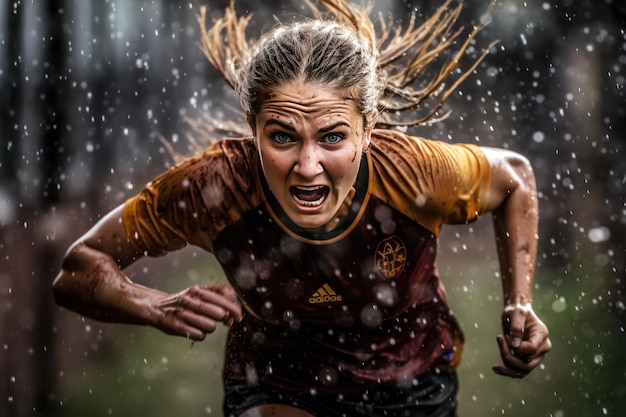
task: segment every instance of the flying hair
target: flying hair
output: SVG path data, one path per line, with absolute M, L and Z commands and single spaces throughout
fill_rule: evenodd
M 446 0 L 433 14 L 419 25 L 414 11 L 405 27 L 394 24 L 391 18 L 387 20 L 379 14 L 375 24 L 370 17 L 371 7 L 352 4 L 342 0 L 305 0 L 314 21 L 333 23 L 352 32 L 356 40 L 364 46 L 359 55 L 368 54 L 369 73 L 362 76 L 365 86 L 359 94 L 363 95 L 370 91 L 373 99 L 377 116 L 374 122 L 376 127 L 397 128 L 431 124 L 449 117 L 450 111 L 442 115 L 437 114 L 449 97 L 467 77 L 471 75 L 497 42 L 490 43 L 466 70 L 461 72 L 449 85 L 445 84 L 477 35 L 486 25 L 496 0 L 492 0 L 480 21 L 462 40 L 464 29 L 455 27 L 463 5 L 452 6 L 452 0 Z M 201 48 L 207 59 L 228 84 L 239 94 L 245 112 L 254 114 L 255 108 L 246 103 L 254 103 L 260 97 L 248 95 L 250 88 L 247 84 L 246 63 L 263 47 L 267 37 L 263 36 L 259 42 L 250 42 L 246 36 L 246 30 L 253 15 L 237 16 L 233 0 L 222 16 L 207 27 L 207 8 L 202 6 L 197 18 L 201 31 Z M 360 104 L 365 116 L 371 112 L 369 102 L 371 98 L 363 97 Z M 273 34 L 284 27 L 296 27 L 278 22 Z M 426 105 L 426 99 L 434 99 L 434 104 Z

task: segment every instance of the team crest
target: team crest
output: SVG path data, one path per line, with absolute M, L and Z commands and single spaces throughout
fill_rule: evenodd
M 401 273 L 405 266 L 407 257 L 406 247 L 403 241 L 398 236 L 392 236 L 381 241 L 378 245 L 376 250 L 375 259 L 376 268 L 378 272 L 383 278 L 388 280 L 396 278 Z

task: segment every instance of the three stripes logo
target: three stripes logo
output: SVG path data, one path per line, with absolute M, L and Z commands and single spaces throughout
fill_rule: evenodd
M 308 300 L 310 304 L 315 304 L 331 302 L 337 302 L 342 301 L 341 295 L 336 294 L 334 290 L 326 283 L 321 287 L 314 293 L 312 295 Z

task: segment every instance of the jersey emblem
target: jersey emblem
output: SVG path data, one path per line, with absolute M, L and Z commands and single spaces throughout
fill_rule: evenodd
M 321 287 L 314 293 L 312 295 L 308 300 L 310 304 L 324 303 L 331 302 L 337 302 L 342 301 L 341 295 L 336 294 L 334 290 L 330 287 L 328 282 Z
M 375 262 L 377 271 L 383 278 L 388 280 L 396 278 L 401 273 L 405 266 L 407 258 L 406 246 L 400 238 L 396 236 L 392 236 L 383 240 L 378 244 L 375 255 Z

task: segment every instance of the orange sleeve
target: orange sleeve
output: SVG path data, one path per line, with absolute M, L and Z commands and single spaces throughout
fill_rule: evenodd
M 122 215 L 125 228 L 131 242 L 137 250 L 144 252 L 151 256 L 157 256 L 181 247 L 188 243 L 205 249 L 212 252 L 214 239 L 228 225 L 238 220 L 242 213 L 259 203 L 259 194 L 255 186 L 258 182 L 256 167 L 257 157 L 249 141 L 235 139 L 231 140 L 223 139 L 203 153 L 185 160 L 148 183 L 140 192 L 125 203 Z
M 202 206 L 198 207 L 198 199 L 190 188 L 194 188 L 191 179 L 194 175 L 194 167 L 198 162 L 198 157 L 194 157 L 172 168 L 151 181 L 136 195 L 127 200 L 123 208 L 122 217 L 128 238 L 136 249 L 145 253 L 150 256 L 158 256 L 183 246 L 193 238 L 189 231 L 200 227 L 198 216 L 193 214 L 203 210 Z
M 392 204 L 398 209 L 438 235 L 443 224 L 466 223 L 474 221 L 485 211 L 490 187 L 491 170 L 486 157 L 477 146 L 469 144 L 453 144 L 414 137 L 395 131 L 375 131 L 373 139 L 372 156 L 376 173 L 374 193 Z

